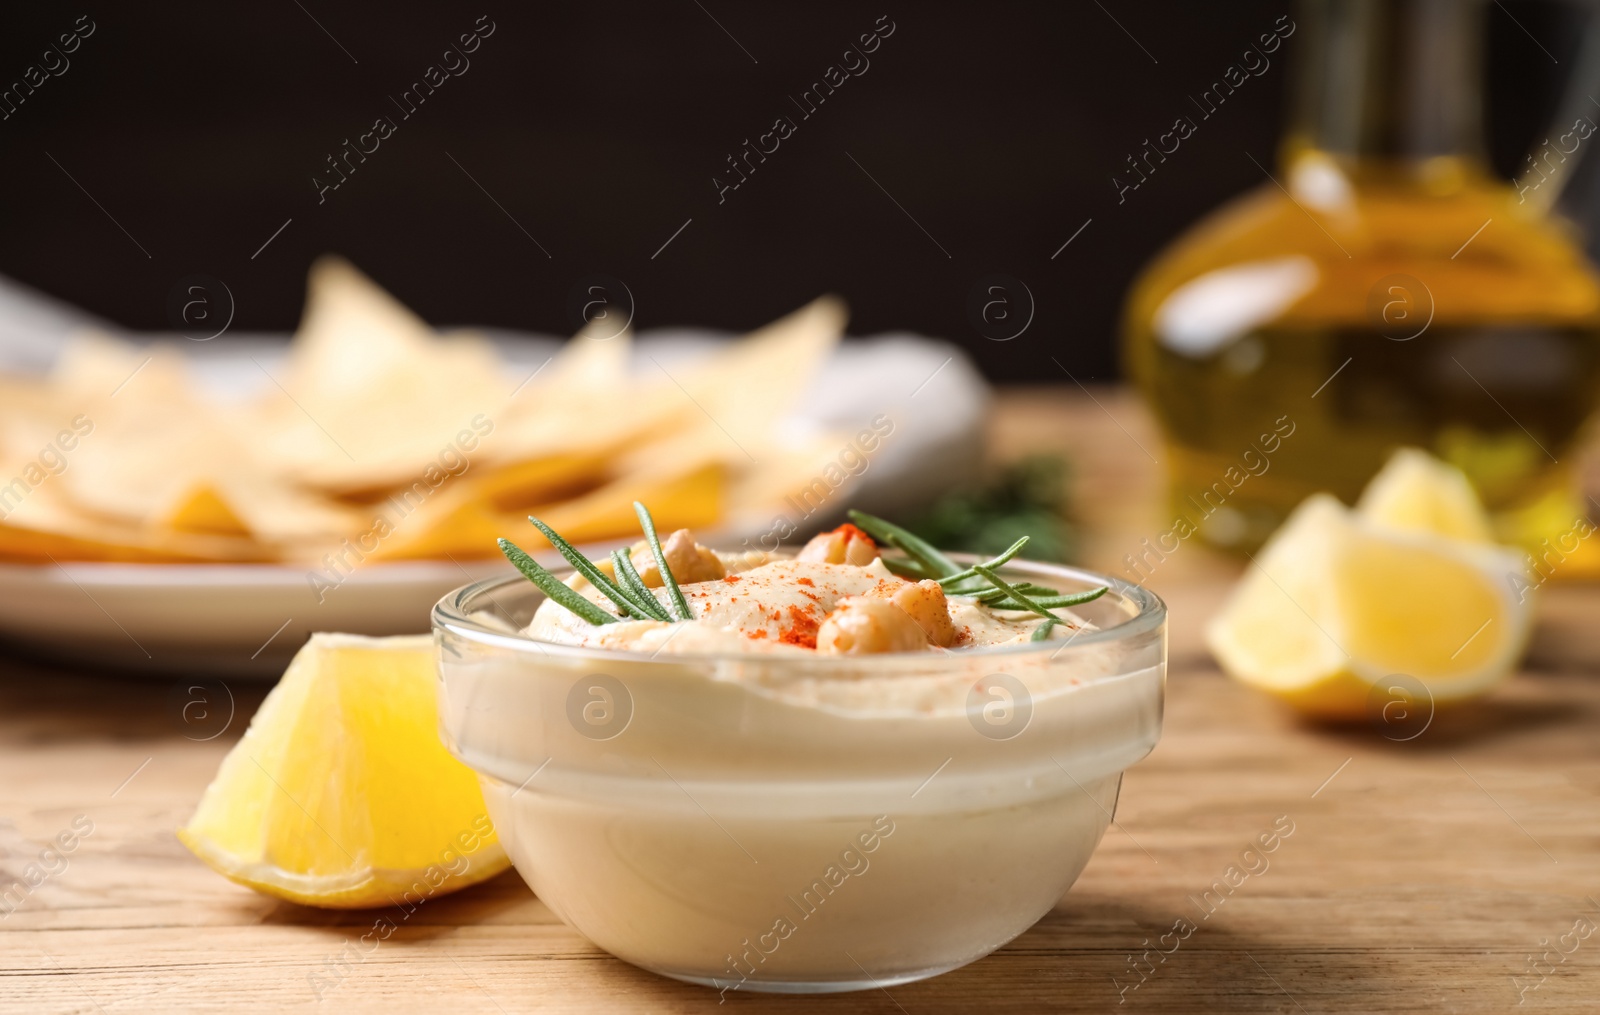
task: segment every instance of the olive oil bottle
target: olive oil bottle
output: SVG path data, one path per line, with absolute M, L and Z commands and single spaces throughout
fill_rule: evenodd
M 1417 445 L 1463 468 L 1490 508 L 1500 537 L 1532 547 L 1571 528 L 1582 511 L 1570 472 L 1577 440 L 1600 395 L 1600 281 L 1566 225 L 1528 197 L 1536 183 L 1513 186 L 1492 177 L 1481 154 L 1480 45 L 1484 6 L 1479 0 L 1310 0 L 1301 7 L 1297 94 L 1290 132 L 1260 187 L 1217 211 L 1155 258 L 1131 290 L 1125 325 L 1125 362 L 1164 431 L 1174 505 L 1214 545 L 1253 550 L 1307 494 L 1326 489 L 1351 503 L 1396 446 Z M 1286 434 L 1268 457 L 1258 445 L 1263 433 Z M 1569 137 L 1582 140 L 1595 126 L 1584 119 Z M 1265 464 L 1244 472 L 1236 466 L 1246 454 Z

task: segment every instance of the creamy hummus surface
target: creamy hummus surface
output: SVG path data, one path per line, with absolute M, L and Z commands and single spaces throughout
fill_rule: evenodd
M 540 606 L 526 631 L 530 636 L 550 642 L 649 653 L 718 653 L 722 652 L 856 654 L 895 652 L 938 652 L 1028 642 L 1046 618 L 1028 610 L 995 608 L 970 597 L 948 595 L 936 581 L 910 581 L 887 570 L 871 538 L 851 524 L 814 537 L 795 558 L 781 557 L 761 551 L 721 553 L 695 543 L 687 530 L 678 530 L 665 540 L 662 551 L 694 618 L 688 621 L 627 620 L 593 625 L 549 599 Z M 669 595 L 648 545 L 642 541 L 631 548 L 631 559 L 657 601 L 667 605 Z M 1066 609 L 1057 609 L 1049 638 L 1066 639 L 1089 624 Z M 622 616 L 614 604 L 582 576 L 573 575 L 566 584 L 615 616 Z M 611 560 L 596 564 L 609 578 L 614 576 Z

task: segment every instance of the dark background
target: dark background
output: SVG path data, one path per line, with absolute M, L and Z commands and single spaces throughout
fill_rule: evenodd
M 1146 138 L 1163 130 L 1282 13 L 1298 17 L 1290 0 L 1210 2 L 930 3 L 916 5 L 560 2 L 466 6 L 270 0 L 256 4 L 8 5 L 0 38 L 0 80 L 12 82 L 85 12 L 97 26 L 70 64 L 0 125 L 0 271 L 133 329 L 169 329 L 168 296 L 180 278 L 201 272 L 224 280 L 236 298 L 235 331 L 288 330 L 298 321 L 308 263 L 321 252 L 342 252 L 431 322 L 570 332 L 569 297 L 581 277 L 603 272 L 625 281 L 637 301 L 636 324 L 751 328 L 829 290 L 849 299 L 853 334 L 905 328 L 961 342 L 996 380 L 1034 380 L 1044 351 L 1088 377 L 1115 374 L 1115 327 L 1125 286 L 1150 254 L 1223 199 L 1264 182 L 1245 152 L 1271 165 L 1298 35 L 1120 207 L 1110 179 Z M 1490 132 L 1497 169 L 1508 174 L 1542 131 L 1577 45 L 1578 10 L 1544 0 L 1508 0 L 1489 9 Z M 999 271 L 1023 279 L 1038 301 L 1034 326 L 1013 342 L 985 341 L 967 321 L 966 300 L 978 279 Z M 804 121 L 792 101 L 886 12 L 895 26 L 865 71 Z M 406 120 L 391 102 L 483 14 L 496 26 L 469 64 Z M 720 206 L 712 176 L 731 182 L 725 159 L 786 114 L 799 128 Z M 313 174 L 330 183 L 325 158 L 387 114 L 400 127 L 319 205 Z M 1094 220 L 1057 258 L 1051 256 L 1088 219 Z

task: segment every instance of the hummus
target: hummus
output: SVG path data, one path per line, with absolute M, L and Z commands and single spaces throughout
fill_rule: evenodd
M 937 581 L 913 581 L 894 574 L 885 565 L 869 537 L 848 525 L 816 537 L 793 559 L 764 552 L 721 553 L 695 543 L 686 529 L 675 532 L 662 545 L 693 619 L 673 622 L 627 619 L 601 591 L 578 574 L 566 580 L 569 586 L 618 619 L 615 623 L 593 625 L 552 600 L 542 603 L 526 630 L 531 637 L 550 642 L 636 652 L 716 653 L 731 652 L 862 654 L 881 652 L 942 652 L 1029 642 L 1047 620 L 1036 612 L 988 605 L 973 596 L 947 595 Z M 656 599 L 665 606 L 671 601 L 647 544 L 639 542 L 630 555 Z M 1051 611 L 1059 619 L 1044 636 L 1066 640 L 1089 624 L 1066 609 Z M 596 565 L 610 577 L 615 575 L 611 561 Z
M 937 581 L 901 577 L 899 559 L 850 526 L 819 536 L 794 556 L 715 553 L 680 530 L 658 545 L 684 601 L 664 585 L 653 546 L 586 563 L 597 582 L 540 573 L 543 603 L 523 589 L 516 610 L 539 601 L 522 640 L 445 623 L 440 632 L 441 728 L 452 751 L 479 773 L 494 827 L 520 873 L 552 911 L 606 951 L 644 968 L 719 990 L 806 992 L 866 989 L 915 980 L 971 962 L 1021 933 L 1054 907 L 1088 861 L 1116 807 L 1122 770 L 1150 751 L 1160 727 L 1166 641 L 1153 600 L 1122 592 L 1085 610 L 1109 629 L 1065 642 L 1091 625 L 1071 613 L 997 609 L 978 598 L 995 579 L 944 581 L 969 595 L 948 595 Z M 1048 584 L 1084 581 L 1080 573 L 1033 565 L 1015 569 Z M 597 589 L 621 567 L 632 610 Z M 1006 652 L 994 647 L 1027 641 L 1046 625 L 1055 644 Z M 1047 602 L 1068 598 L 1018 580 L 1016 593 Z M 475 598 L 479 608 L 495 600 L 487 585 Z

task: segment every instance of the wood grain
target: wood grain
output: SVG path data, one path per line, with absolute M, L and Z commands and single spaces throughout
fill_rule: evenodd
M 1126 775 L 1116 822 L 1077 885 L 1040 924 L 989 958 L 931 981 L 853 995 L 809 999 L 729 995 L 728 1009 L 782 1012 L 1132 1011 L 1161 1012 L 1505 1012 L 1519 1005 L 1555 1012 L 1600 1011 L 1600 933 L 1583 940 L 1543 980 L 1528 965 L 1586 915 L 1600 924 L 1600 632 L 1600 589 L 1557 585 L 1549 591 L 1528 670 L 1479 706 L 1437 716 L 1415 740 L 1394 741 L 1395 729 L 1310 727 L 1216 672 L 1198 643 L 1198 623 L 1214 609 L 1234 566 L 1187 545 L 1154 577 L 1175 618 L 1166 731 L 1154 754 Z M 75 673 L 9 656 L 0 659 L 0 872 L 6 885 L 80 814 L 94 826 L 58 871 L 0 919 L 0 1012 L 400 1010 L 691 1012 L 716 1010 L 715 993 L 658 978 L 610 958 L 567 929 L 512 874 L 426 903 L 368 958 L 338 970 L 338 951 L 372 924 L 373 914 L 319 912 L 263 898 L 211 874 L 172 837 L 258 702 L 260 691 L 235 685 L 235 718 L 220 737 L 181 718 L 189 683 Z M 1138 409 L 1124 397 L 1053 390 L 1006 393 L 995 434 L 1051 432 L 1085 450 L 1078 463 L 1079 510 L 1090 530 L 1090 557 L 1106 568 L 1158 522 L 1156 469 L 1127 440 L 1153 440 Z M 1232 867 L 1256 869 L 1209 915 L 1195 901 Z M 1294 829 L 1264 861 L 1239 855 L 1279 819 Z M 1153 950 L 1181 916 L 1199 927 L 1166 956 Z M 312 975 L 338 980 L 319 1002 Z

